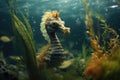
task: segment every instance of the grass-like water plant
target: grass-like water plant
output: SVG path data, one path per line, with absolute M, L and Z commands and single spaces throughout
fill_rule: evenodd
M 28 21 L 28 20 L 24 15 L 22 11 L 21 11 L 17 5 L 16 4 L 17 8 L 17 9 L 21 16 L 24 22 L 24 24 L 16 14 L 15 11 L 15 7 L 14 7 L 16 3 L 15 0 L 10 0 L 8 3 L 10 11 L 12 22 L 13 25 L 12 26 L 14 31 L 17 32 L 19 33 L 17 34 L 21 37 L 25 50 L 24 48 L 25 52 L 25 57 L 24 55 L 25 62 L 29 77 L 30 80 L 38 80 L 40 79 L 40 75 L 39 71 L 37 67 L 36 58 L 36 54 L 35 56 L 36 51 L 33 39 L 33 35 L 32 31 L 31 26 Z

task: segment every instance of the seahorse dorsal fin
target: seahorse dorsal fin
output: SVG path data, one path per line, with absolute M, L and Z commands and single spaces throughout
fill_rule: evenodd
M 57 11 L 53 11 L 52 15 L 54 18 L 58 18 L 59 16 L 59 12 Z

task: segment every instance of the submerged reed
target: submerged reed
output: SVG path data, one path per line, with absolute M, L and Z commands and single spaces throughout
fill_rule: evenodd
M 29 77 L 30 80 L 38 80 L 40 79 L 39 72 L 38 67 L 37 69 L 36 58 L 35 53 L 36 53 L 35 49 L 35 45 L 34 44 L 32 30 L 30 25 L 27 19 L 19 8 L 18 7 L 18 11 L 22 17 L 24 21 L 24 23 L 21 21 L 15 13 L 14 6 L 15 2 L 14 0 L 10 0 L 8 6 L 9 4 L 10 14 L 11 12 L 11 17 L 13 25 L 13 27 L 12 25 L 14 31 L 19 33 L 18 35 L 20 36 L 24 44 L 23 43 L 25 50 L 25 54 L 24 59 L 25 57 L 25 62 L 27 69 Z

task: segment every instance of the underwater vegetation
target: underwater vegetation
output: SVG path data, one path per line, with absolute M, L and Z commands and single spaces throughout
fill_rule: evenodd
M 24 61 L 25 59 L 25 64 L 27 68 L 26 68 L 28 72 L 30 80 L 34 80 L 32 79 L 38 80 L 39 78 L 39 71 L 37 70 L 38 68 L 37 69 L 36 58 L 35 53 L 36 53 L 33 39 L 33 35 L 32 32 L 31 27 L 27 19 L 24 15 L 20 10 L 18 7 L 18 10 L 22 17 L 25 23 L 25 24 L 19 19 L 15 13 L 14 8 L 15 1 L 14 0 L 10 0 L 8 3 L 8 5 L 10 9 L 11 17 L 13 25 L 13 28 L 14 34 L 17 34 L 17 31 L 21 37 L 24 44 L 25 52 Z
M 105 20 L 106 19 L 101 18 L 100 15 L 96 15 L 96 17 L 101 23 L 100 27 L 101 26 L 103 30 L 103 34 L 101 34 L 101 36 L 102 38 L 97 37 L 97 36 L 94 31 L 93 24 L 94 24 L 92 18 L 92 11 L 91 13 L 88 9 L 89 6 L 86 4 L 88 4 L 86 0 L 82 0 L 85 5 L 85 11 L 86 15 L 85 17 L 86 21 L 86 25 L 87 31 L 86 33 L 89 35 L 90 39 L 91 46 L 93 50 L 93 52 L 91 58 L 86 67 L 84 71 L 85 77 L 89 80 L 89 79 L 96 80 L 119 80 L 120 78 L 119 76 L 120 72 L 120 49 L 119 36 L 116 31 L 108 26 Z M 103 44 L 100 43 L 102 42 Z M 103 40 L 100 40 L 101 39 Z

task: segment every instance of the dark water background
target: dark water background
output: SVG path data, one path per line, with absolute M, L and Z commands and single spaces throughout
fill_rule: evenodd
M 39 29 L 40 27 L 39 25 L 41 21 L 41 18 L 44 12 L 51 10 L 56 10 L 60 11 L 60 16 L 65 23 L 65 25 L 71 28 L 71 34 L 67 36 L 64 37 L 64 36 L 59 35 L 60 39 L 61 40 L 64 47 L 72 51 L 72 50 L 77 52 L 77 51 L 81 50 L 81 47 L 83 43 L 85 43 L 89 45 L 89 37 L 86 35 L 85 30 L 86 32 L 85 25 L 85 18 L 84 5 L 82 2 L 82 0 L 16 0 L 20 7 L 23 12 L 26 16 L 28 18 L 33 30 L 34 35 L 35 43 L 37 47 L 38 48 L 47 43 L 42 36 L 42 35 Z M 91 10 L 101 15 L 105 18 L 108 25 L 113 28 L 120 34 L 120 0 L 88 0 L 90 10 Z M 11 20 L 10 15 L 9 9 L 7 5 L 5 0 L 0 0 L 0 36 L 1 36 L 5 35 L 11 37 L 13 36 Z M 15 47 L 16 45 L 14 44 L 13 46 L 13 42 L 7 43 L 0 42 L 0 46 L 5 46 L 0 49 L 3 50 L 6 56 L 8 55 L 19 54 L 20 54 L 20 50 L 19 52 Z M 94 26 L 96 31 L 98 28 L 96 20 L 97 19 L 93 19 L 93 20 L 96 24 Z M 16 12 L 18 15 L 20 14 Z

